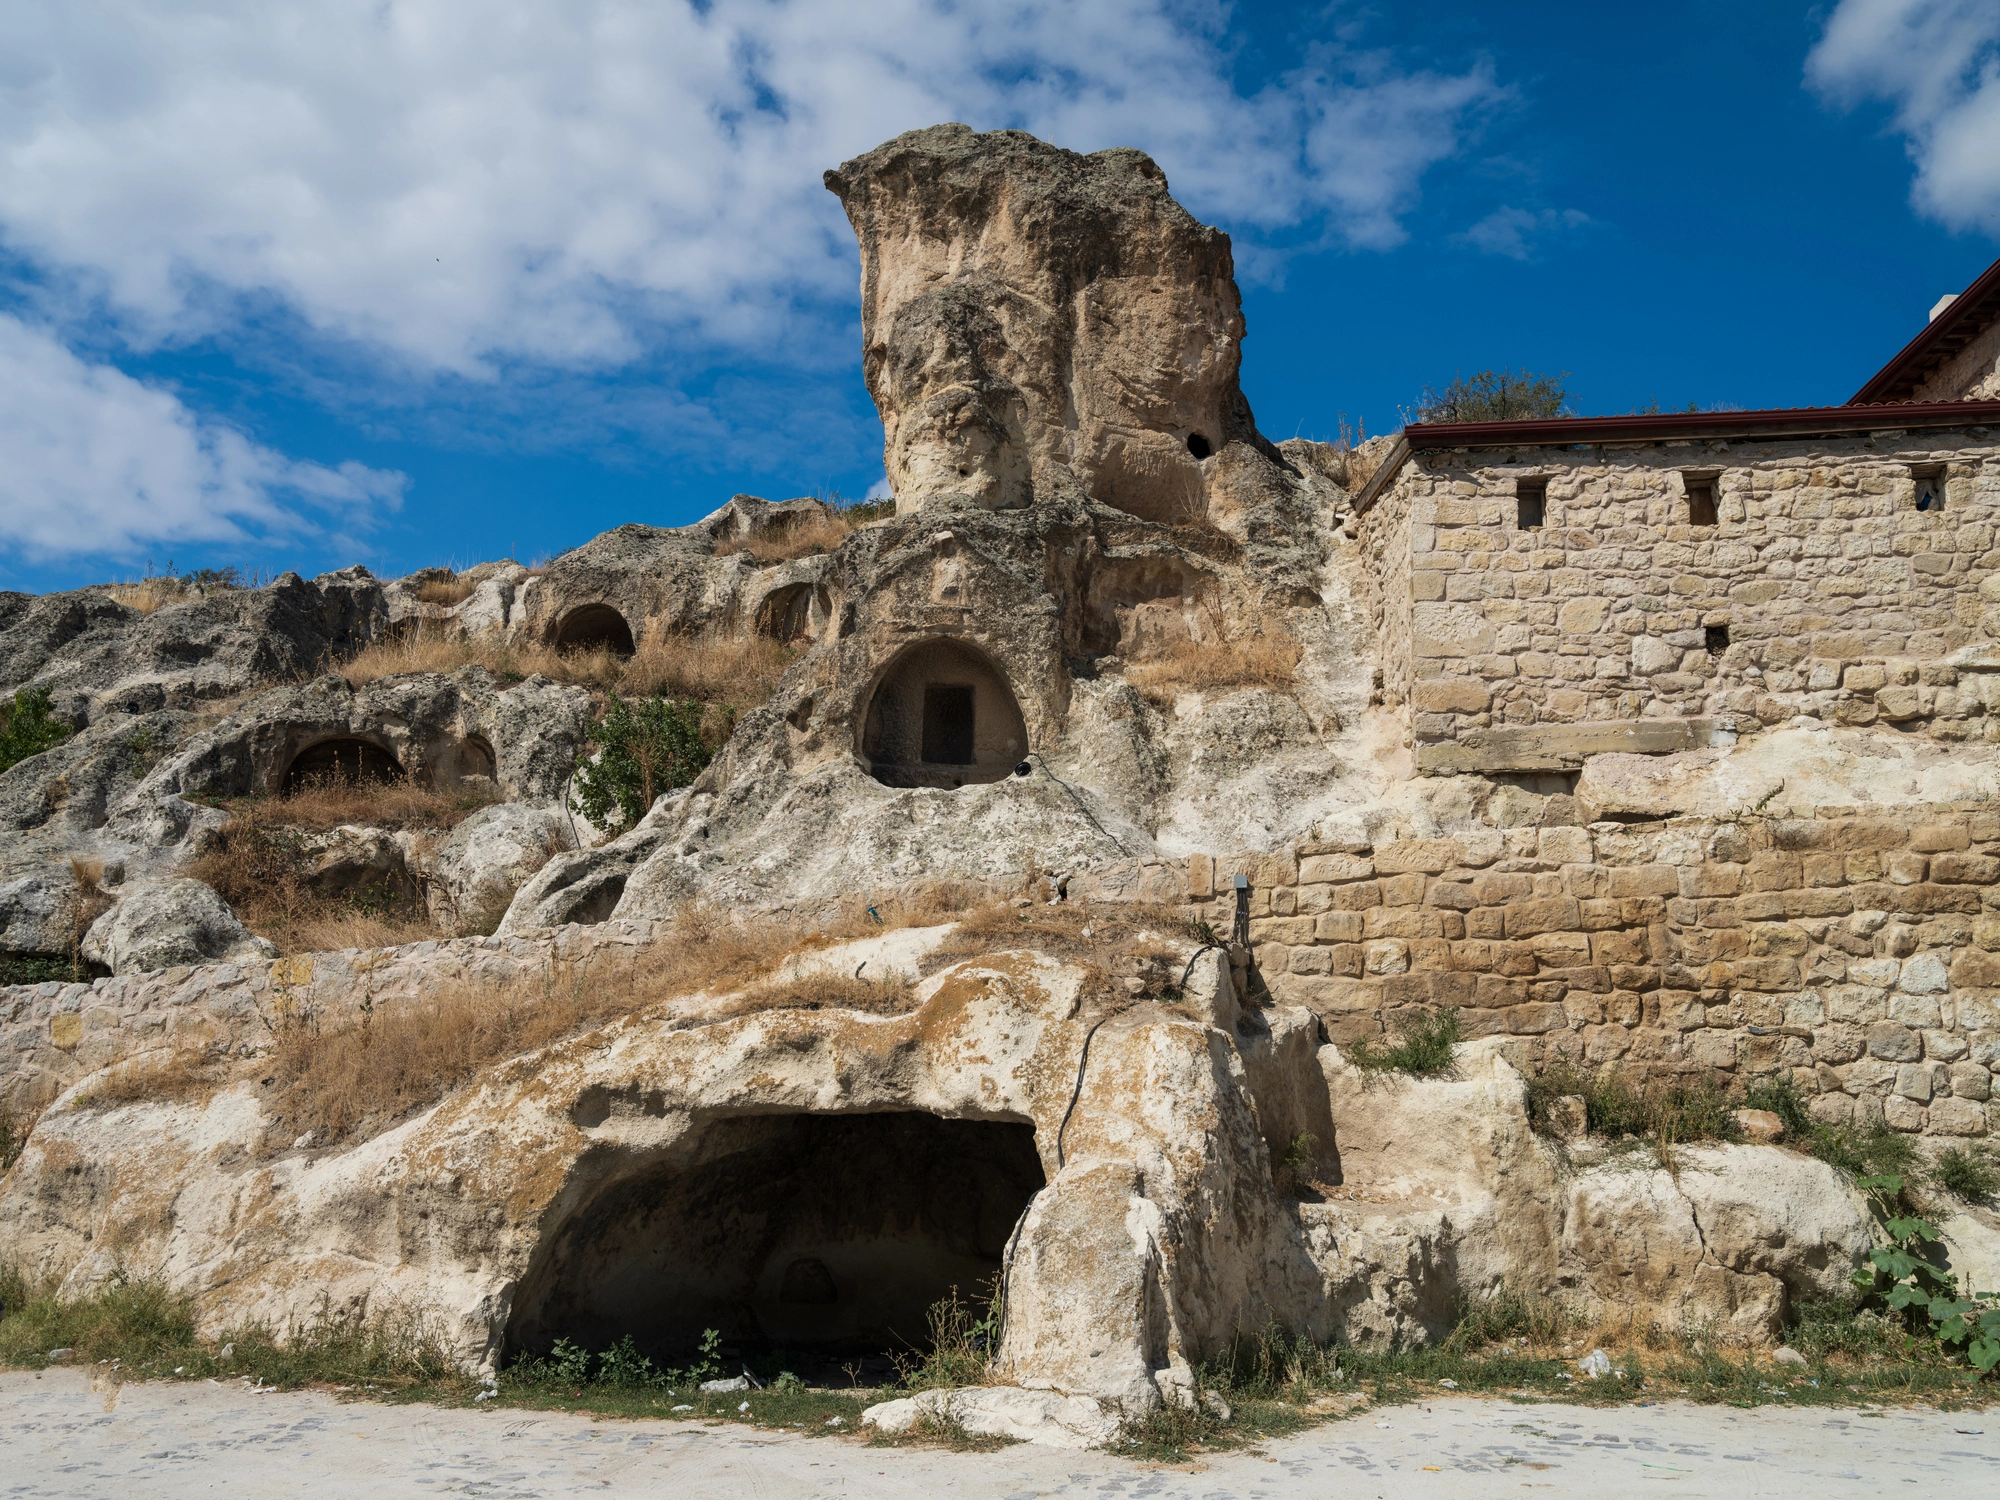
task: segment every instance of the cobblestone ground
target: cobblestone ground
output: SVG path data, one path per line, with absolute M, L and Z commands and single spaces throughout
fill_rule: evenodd
M 578 1416 L 346 1403 L 318 1394 L 254 1394 L 239 1384 L 139 1384 L 95 1389 L 82 1371 L 0 1375 L 0 1494 L 81 1500 L 215 1496 L 477 1496 L 492 1500 L 579 1496 L 729 1500 L 794 1496 L 967 1497 L 1117 1496 L 1133 1500 L 1289 1500 L 1293 1497 L 1513 1496 L 1545 1489 L 1566 1499 L 1653 1493 L 1721 1497 L 2000 1493 L 2000 1413 L 1700 1408 L 1677 1403 L 1596 1410 L 1466 1399 L 1388 1409 L 1184 1470 L 1143 1465 L 1111 1457 L 1018 1446 L 983 1454 L 869 1448 L 864 1442 L 695 1423 L 597 1422 Z

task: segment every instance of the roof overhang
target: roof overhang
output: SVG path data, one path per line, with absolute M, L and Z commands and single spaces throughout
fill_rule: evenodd
M 1746 411 L 1531 419 L 1480 423 L 1414 424 L 1405 427 L 1393 448 L 1356 497 L 1355 513 L 1366 513 L 1395 479 L 1396 474 L 1413 453 L 1508 447 L 1574 448 L 1608 444 L 1828 436 L 1905 434 L 1916 431 L 2000 427 L 2000 400 L 1984 400 Z
M 1908 401 L 1920 385 L 2000 318 L 2000 259 L 1995 262 L 1897 354 L 1851 398 L 1851 404 Z

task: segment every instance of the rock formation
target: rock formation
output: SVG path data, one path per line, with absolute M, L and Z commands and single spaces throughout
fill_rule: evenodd
M 621 526 L 532 571 L 510 560 L 379 583 L 360 570 L 130 609 L 106 589 L 0 601 L 0 692 L 46 687 L 72 736 L 0 773 L 0 955 L 42 981 L 0 989 L 0 1104 L 33 1129 L 0 1190 L 0 1256 L 79 1291 L 122 1267 L 191 1294 L 209 1327 L 393 1294 L 444 1317 L 468 1366 L 628 1330 L 670 1355 L 706 1326 L 751 1343 L 869 1340 L 918 1330 L 931 1294 L 998 1276 L 1006 1313 L 991 1380 L 951 1408 L 984 1431 L 1085 1444 L 1159 1402 L 1190 1400 L 1192 1365 L 1269 1318 L 1315 1339 L 1405 1345 L 1439 1336 L 1462 1301 L 1509 1289 L 1749 1342 L 1775 1337 L 1792 1303 L 1839 1293 L 1876 1232 L 1847 1179 L 1790 1143 L 1684 1145 L 1655 1158 L 1531 1127 L 1528 1078 L 1569 1067 L 1633 1088 L 1791 1089 L 1822 1127 L 1911 1132 L 1925 1151 L 2000 1129 L 1999 553 L 2000 407 L 1705 414 L 1412 430 L 1357 447 L 1261 440 L 1237 383 L 1243 325 L 1226 236 L 1186 214 L 1149 158 L 941 126 L 903 136 L 827 174 L 861 240 L 865 375 L 883 419 L 895 514 L 738 495 L 690 527 Z M 491 1015 L 526 992 L 575 999 L 555 1037 L 325 1138 L 292 1117 L 269 1054 L 288 1025 L 335 1039 L 458 1000 Z M 393 946 L 275 955 L 188 868 L 250 809 L 264 814 L 321 893 L 392 892 L 443 935 Z M 769 672 L 703 690 L 713 760 L 625 827 L 594 828 L 569 795 L 610 682 L 677 682 L 709 650 Z M 471 815 L 414 827 L 381 816 L 281 826 L 294 794 L 329 777 L 384 776 Z M 1465 1038 L 1446 1077 L 1363 1072 L 1354 1048 L 1449 1008 Z M 1967 1204 L 1948 1215 L 1944 1253 L 1973 1277 L 2000 1263 L 1992 1215 Z M 758 964 L 717 979 L 691 953 L 777 931 Z
M 988 509 L 1016 508 L 1080 494 L 1149 520 L 1208 515 L 1212 478 L 1244 470 L 1267 483 L 1277 480 L 1277 453 L 1259 435 L 1238 381 L 1244 325 L 1227 234 L 1198 222 L 1171 197 L 1163 171 L 1145 154 L 1125 147 L 1081 156 L 1012 130 L 978 135 L 961 124 L 910 132 L 825 174 L 861 241 L 864 375 L 886 428 L 884 463 L 900 511 L 914 511 L 939 496 L 960 496 Z

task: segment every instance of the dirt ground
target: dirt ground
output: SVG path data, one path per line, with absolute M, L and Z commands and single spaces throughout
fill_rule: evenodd
M 344 1497 L 475 1496 L 490 1500 L 592 1496 L 629 1500 L 779 1500 L 783 1497 L 864 1496 L 895 1500 L 1105 1495 L 1151 1500 L 1344 1500 L 1348 1497 L 1513 1497 L 1542 1490 L 1569 1500 L 1667 1492 L 1681 1496 L 1772 1497 L 2000 1493 L 2000 1413 L 1701 1407 L 1676 1402 L 1597 1409 L 1465 1399 L 1388 1408 L 1185 1470 L 1144 1465 L 1107 1455 L 1015 1446 L 986 1454 L 870 1447 L 865 1441 L 688 1422 L 596 1422 L 576 1415 L 365 1404 L 314 1393 L 254 1394 L 239 1382 L 97 1384 L 82 1370 L 0 1374 L 0 1496 L 166 1500 L 223 1495 Z

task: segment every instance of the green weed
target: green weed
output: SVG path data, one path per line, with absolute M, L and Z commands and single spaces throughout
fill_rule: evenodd
M 2000 1188 L 2000 1174 L 1990 1157 L 1959 1147 L 1949 1147 L 1940 1153 L 1932 1172 L 1934 1179 L 1941 1187 L 1972 1203 L 1987 1203 Z
M 14 694 L 11 705 L 0 705 L 0 772 L 4 772 L 23 760 L 52 748 L 71 736 L 72 728 L 53 717 L 52 695 L 47 689 L 27 688 Z
M 1454 1049 L 1461 1039 L 1457 1007 L 1418 1015 L 1405 1024 L 1395 1042 L 1382 1045 L 1369 1038 L 1358 1039 L 1348 1051 L 1348 1060 L 1359 1069 L 1370 1073 L 1398 1072 L 1420 1077 L 1449 1076 L 1455 1072 Z

